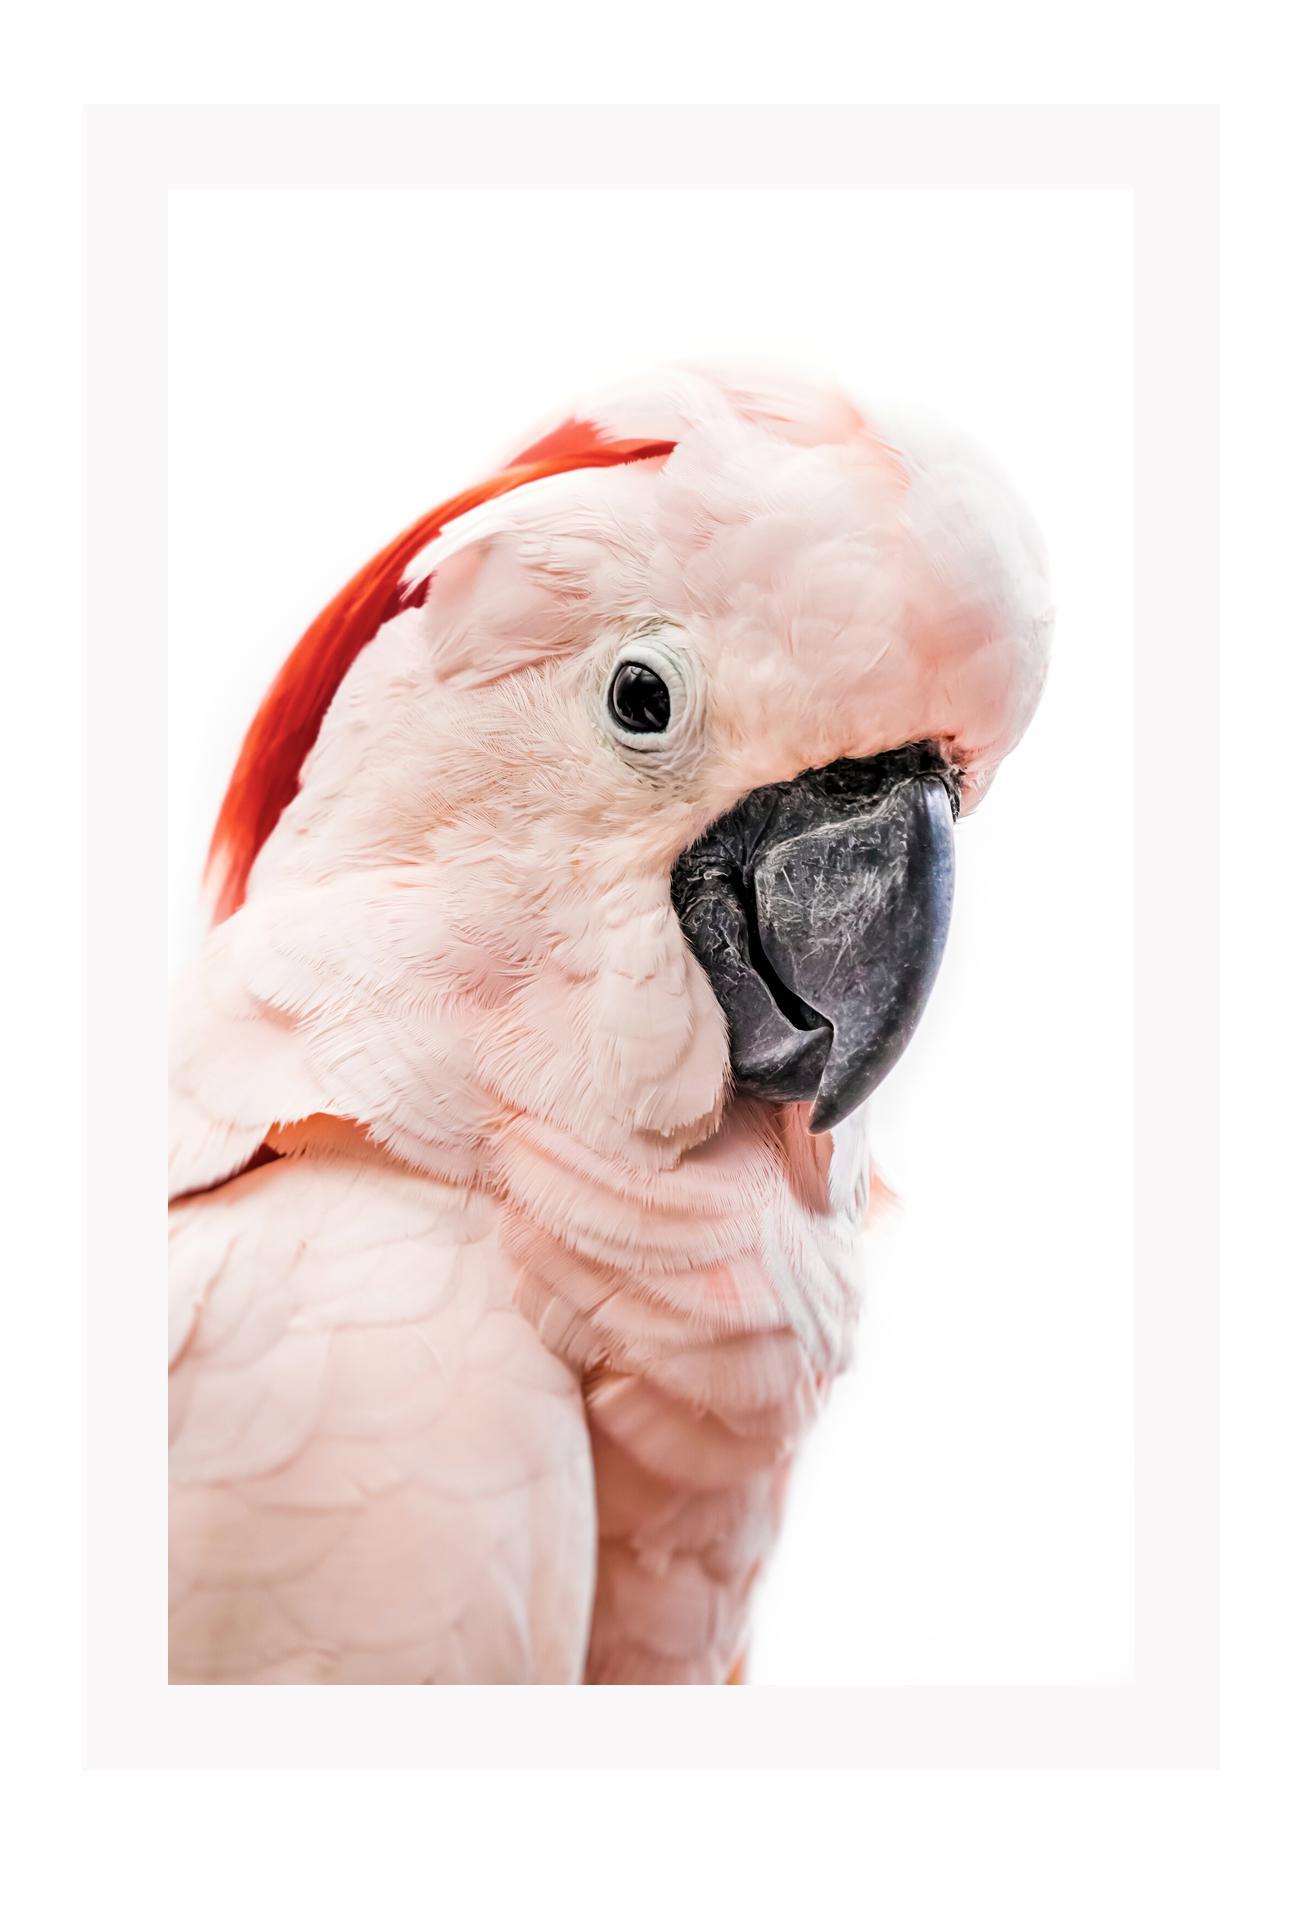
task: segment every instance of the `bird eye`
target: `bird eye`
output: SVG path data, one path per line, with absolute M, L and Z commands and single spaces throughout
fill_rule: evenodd
M 660 675 L 642 662 L 624 660 L 616 670 L 609 687 L 608 704 L 616 723 L 626 731 L 636 734 L 662 733 L 667 729 L 672 715 L 672 703 L 669 688 Z

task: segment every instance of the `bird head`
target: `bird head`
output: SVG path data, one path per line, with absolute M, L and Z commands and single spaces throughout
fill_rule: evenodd
M 483 483 L 413 525 L 340 593 L 287 662 L 250 731 L 212 843 L 220 913 L 287 893 L 332 910 L 342 943 L 365 916 L 369 984 L 420 1005 L 420 987 L 458 990 L 482 1008 L 481 1079 L 500 1099 L 571 1123 L 598 1103 L 622 1130 L 695 1137 L 715 1124 L 729 1096 L 808 1104 L 813 1130 L 830 1128 L 866 1098 L 902 1053 L 935 978 L 952 907 L 955 817 L 973 808 L 1030 718 L 1043 682 L 1051 617 L 1039 537 L 999 472 L 966 441 L 928 425 L 894 425 L 815 383 L 688 370 L 614 392 L 565 419 Z M 434 958 L 426 929 L 433 910 L 446 940 Z

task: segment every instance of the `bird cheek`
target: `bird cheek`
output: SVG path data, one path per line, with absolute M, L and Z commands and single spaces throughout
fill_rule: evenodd
M 593 1082 L 603 1098 L 632 1111 L 634 1129 L 669 1136 L 714 1118 L 720 1111 L 727 1083 L 729 1042 L 725 1019 L 704 974 L 690 955 L 667 896 L 644 906 L 617 912 L 608 924 L 601 967 L 593 978 L 592 1046 Z

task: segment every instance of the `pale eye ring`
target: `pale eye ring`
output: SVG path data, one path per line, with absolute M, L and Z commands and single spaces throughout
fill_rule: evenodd
M 681 746 L 698 725 L 700 698 L 696 666 L 683 637 L 664 625 L 643 632 L 620 648 L 609 669 L 603 692 L 603 711 L 609 734 L 622 750 L 645 756 L 667 752 L 677 760 Z

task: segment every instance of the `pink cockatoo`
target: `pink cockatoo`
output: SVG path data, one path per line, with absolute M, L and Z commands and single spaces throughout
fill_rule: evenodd
M 973 807 L 1030 718 L 1043 682 L 1051 614 L 1038 535 L 1001 477 L 970 444 L 932 426 L 896 427 L 814 382 L 687 370 L 624 389 L 579 410 L 492 476 L 399 536 L 319 617 L 276 680 L 246 742 L 213 840 L 220 918 L 177 990 L 172 1051 L 171 1678 L 187 1682 L 722 1682 L 740 1675 L 756 1582 L 774 1545 L 792 1459 L 851 1352 L 870 1184 L 864 1101 L 907 1043 L 941 955 L 951 899 L 954 815 Z

